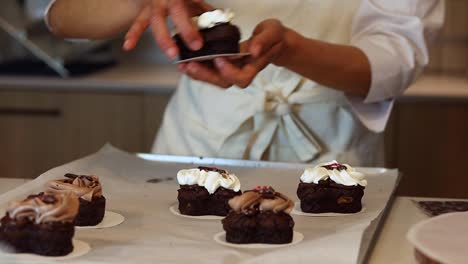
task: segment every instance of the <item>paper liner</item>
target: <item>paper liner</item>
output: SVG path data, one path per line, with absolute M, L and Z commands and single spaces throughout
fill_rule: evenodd
M 124 222 L 125 218 L 120 214 L 110 211 L 106 211 L 103 219 L 98 225 L 94 226 L 76 226 L 77 229 L 100 229 L 113 227 L 119 225 Z
M 291 214 L 303 216 L 316 217 L 324 217 L 351 216 L 362 213 L 362 212 L 366 211 L 366 209 L 363 205 L 362 210 L 356 213 L 352 213 L 348 214 L 344 213 L 307 213 L 303 212 L 300 206 L 300 202 L 295 202 L 295 204 L 294 208 L 291 213 Z
M 175 64 L 184 63 L 194 61 L 203 61 L 212 60 L 219 57 L 226 57 L 233 60 L 241 58 L 247 56 L 252 55 L 249 53 L 227 53 L 223 54 L 218 54 L 210 55 L 195 57 L 187 59 L 176 61 Z
M 91 249 L 89 244 L 80 240 L 73 239 L 73 244 L 74 248 L 72 252 L 65 256 L 56 256 L 58 257 L 47 256 L 25 253 L 14 253 L 0 252 L 0 260 L 7 259 L 11 259 L 19 261 L 31 261 L 35 263 L 39 263 L 40 261 L 63 260 L 67 260 L 79 257 L 84 255 L 88 253 Z
M 224 218 L 224 216 L 208 215 L 198 216 L 194 216 L 181 214 L 178 208 L 178 203 L 176 203 L 169 208 L 170 212 L 177 216 L 194 219 L 205 220 L 220 220 Z
M 245 244 L 239 244 L 231 243 L 226 241 L 226 232 L 223 231 L 214 235 L 213 239 L 218 243 L 222 245 L 236 248 L 251 249 L 270 249 L 291 246 L 301 242 L 304 238 L 304 236 L 302 233 L 294 231 L 293 234 L 293 239 L 291 243 L 283 244 L 265 244 L 261 243 Z

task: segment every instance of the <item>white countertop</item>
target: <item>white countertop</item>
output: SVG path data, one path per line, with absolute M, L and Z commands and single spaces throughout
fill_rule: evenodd
M 369 259 L 369 263 L 373 264 L 374 263 L 378 264 L 383 263 L 389 264 L 392 263 L 416 263 L 416 262 L 413 256 L 413 248 L 406 239 L 406 234 L 411 226 L 428 217 L 421 212 L 415 205 L 413 201 L 418 200 L 451 200 L 449 199 L 426 198 L 410 197 L 397 197 L 392 206 Z M 0 194 L 12 189 L 28 181 L 25 179 L 14 179 L 0 178 Z

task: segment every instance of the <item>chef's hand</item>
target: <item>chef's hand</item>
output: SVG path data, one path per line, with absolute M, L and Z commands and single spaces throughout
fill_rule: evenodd
M 213 9 L 213 7 L 207 4 L 202 0 L 143 0 L 145 1 L 138 16 L 130 28 L 125 37 L 125 41 L 123 47 L 126 51 L 134 48 L 144 31 L 150 26 L 155 39 L 159 46 L 166 54 L 169 58 L 174 59 L 178 56 L 179 51 L 177 46 L 173 40 L 169 29 L 166 22 L 166 18 L 170 17 L 176 28 L 181 35 L 187 46 L 194 50 L 200 49 L 203 45 L 203 40 L 197 29 L 192 22 L 192 17 Z
M 251 56 L 247 57 L 240 66 L 224 58 L 216 58 L 214 61 L 214 67 L 210 67 L 200 63 L 195 62 L 191 62 L 183 64 L 179 64 L 179 70 L 185 73 L 194 79 L 210 83 L 220 87 L 227 88 L 235 85 L 244 88 L 250 85 L 253 80 L 260 71 L 265 68 L 268 64 L 273 63 L 278 59 L 285 44 L 285 33 L 287 29 L 282 25 L 280 21 L 274 19 L 270 19 L 264 21 L 257 25 L 250 39 L 241 44 L 241 52 L 250 52 Z

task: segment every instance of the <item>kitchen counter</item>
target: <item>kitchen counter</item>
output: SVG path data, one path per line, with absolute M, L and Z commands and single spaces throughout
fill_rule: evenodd
M 403 98 L 436 98 L 459 99 L 468 99 L 468 76 L 462 76 L 454 77 L 456 76 L 433 75 L 424 75 L 417 81 L 404 93 Z
M 374 247 L 368 260 L 368 263 L 414 263 L 416 262 L 413 256 L 413 248 L 407 240 L 406 235 L 411 226 L 427 218 L 415 205 L 413 201 L 416 200 L 436 200 L 431 198 L 405 197 L 397 197 L 394 201 L 391 207 L 382 229 L 375 243 Z M 25 179 L 14 179 L 0 178 L 0 195 L 28 181 Z
M 65 79 L 50 77 L 0 77 L 0 90 L 4 89 L 51 90 L 69 91 L 78 89 L 81 91 L 102 91 L 125 92 L 147 92 L 172 93 L 176 86 L 181 75 L 176 69 L 175 65 L 169 64 L 146 64 L 126 62 L 107 70 L 102 71 L 82 77 L 77 77 Z M 460 76 L 456 77 L 439 75 L 424 75 L 403 94 L 402 99 L 427 99 L 434 98 L 457 99 L 468 99 L 468 76 Z
M 73 77 L 64 79 L 57 77 L 26 77 L 22 76 L 16 77 L 8 77 L 0 76 L 0 90 L 42 90 L 65 91 L 91 91 L 122 92 L 147 92 L 172 93 L 176 86 L 181 75 L 176 69 L 176 65 L 140 64 L 123 63 L 109 69 L 81 77 Z

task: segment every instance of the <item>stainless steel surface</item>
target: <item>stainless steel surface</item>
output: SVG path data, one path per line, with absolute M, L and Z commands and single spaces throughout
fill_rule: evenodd
M 302 169 L 313 166 L 313 163 L 289 163 L 281 162 L 261 161 L 245 160 L 227 159 L 221 158 L 199 157 L 188 156 L 166 155 L 154 154 L 142 153 L 138 153 L 137 156 L 143 159 L 153 161 L 169 163 L 178 163 L 198 165 L 203 164 L 205 165 L 222 166 L 255 167 L 256 168 L 268 168 L 291 169 Z M 369 174 L 378 173 L 384 173 L 390 170 L 390 169 L 378 167 L 357 167 L 359 170 Z

